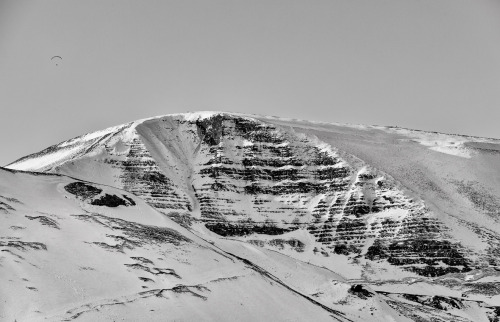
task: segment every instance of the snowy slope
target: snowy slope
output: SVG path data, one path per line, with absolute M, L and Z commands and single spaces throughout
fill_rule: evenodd
M 0 169 L 0 197 L 2 201 L 2 214 L 0 230 L 0 321 L 78 320 L 87 321 L 102 321 L 118 318 L 129 321 L 148 320 L 225 320 L 305 320 L 310 319 L 348 321 L 344 314 L 324 306 L 279 281 L 262 268 L 256 269 L 250 261 L 246 262 L 218 249 L 200 239 L 150 207 L 139 198 L 124 191 L 60 176 L 17 173 Z M 118 197 L 127 203 L 116 206 L 109 197 L 105 203 L 99 202 L 106 195 Z M 330 281 L 337 275 L 323 273 L 317 285 Z M 310 265 L 302 270 L 314 276 L 317 269 Z M 396 313 L 389 311 L 378 317 Z M 268 264 L 276 260 L 269 258 Z
M 322 303 L 341 303 L 338 310 L 345 305 L 339 290 L 348 290 L 353 283 L 369 284 L 378 291 L 384 302 L 404 316 L 416 319 L 413 305 L 426 306 L 425 312 L 444 309 L 433 296 L 458 298 L 463 305 L 456 315 L 470 320 L 483 319 L 495 309 L 478 309 L 479 302 L 484 307 L 500 306 L 500 278 L 495 273 L 500 252 L 500 144 L 499 140 L 417 131 L 391 127 L 343 125 L 216 112 L 201 112 L 162 116 L 133 122 L 66 141 L 12 163 L 7 167 L 14 169 L 59 173 L 126 190 L 188 229 L 189 233 L 202 238 L 228 253 L 260 263 L 270 269 L 278 266 L 279 278 Z M 297 262 L 324 267 L 334 275 L 335 284 L 321 280 L 321 269 L 308 279 L 288 275 Z M 430 288 L 431 299 L 402 297 L 393 285 L 403 285 L 406 293 L 428 296 L 420 285 Z M 489 283 L 466 280 L 469 273 L 490 275 Z M 255 255 L 268 249 L 263 259 Z M 446 282 L 446 276 L 453 276 L 453 282 Z
M 226 239 L 218 240 L 218 247 L 209 235 L 206 242 L 150 207 L 139 198 L 122 190 L 61 176 L 16 172 L 0 168 L 0 194 L 2 209 L 0 232 L 0 320 L 4 321 L 107 321 L 111 320 L 134 321 L 187 321 L 200 320 L 223 321 L 411 321 L 410 316 L 428 319 L 438 317 L 448 320 L 486 320 L 496 308 L 485 302 L 457 300 L 451 297 L 433 298 L 422 292 L 417 298 L 422 302 L 430 298 L 423 308 L 408 310 L 414 304 L 408 303 L 409 294 L 384 290 L 377 293 L 368 287 L 349 283 L 341 276 L 329 270 L 247 243 Z M 467 275 L 469 281 L 478 281 L 494 277 L 492 273 Z M 456 302 L 459 308 L 449 312 L 435 307 Z
M 55 172 L 121 188 L 140 196 L 151 205 L 164 213 L 176 216 L 185 214 L 206 223 L 207 228 L 222 235 L 247 235 L 253 231 L 277 234 L 305 228 L 316 243 L 317 253 L 364 255 L 369 258 L 393 259 L 391 263 L 424 276 L 463 271 L 488 263 L 496 265 L 500 228 L 497 220 L 500 179 L 494 140 L 378 127 L 346 126 L 211 112 L 163 116 L 137 121 L 69 140 L 17 161 L 8 166 L 13 169 Z M 469 158 L 441 152 L 452 139 Z M 418 136 L 426 142 L 433 142 L 442 148 L 433 151 L 407 137 Z M 285 241 L 300 246 L 311 239 Z M 429 257 L 437 251 L 437 261 Z M 430 247 L 430 253 L 417 250 Z M 414 237 L 424 241 L 415 244 Z M 410 254 L 420 259 L 406 258 Z M 489 150 L 484 149 L 487 140 Z

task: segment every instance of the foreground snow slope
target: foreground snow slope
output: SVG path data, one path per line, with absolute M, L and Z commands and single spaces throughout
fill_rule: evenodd
M 218 239 L 207 232 L 205 241 L 152 208 L 139 198 L 123 190 L 58 175 L 18 172 L 0 168 L 0 197 L 1 201 L 0 252 L 0 321 L 107 321 L 111 320 L 134 321 L 186 321 L 201 320 L 224 321 L 406 321 L 435 318 L 457 321 L 487 321 L 488 316 L 494 316 L 495 308 L 488 303 L 422 294 L 417 296 L 406 294 L 399 290 L 375 292 L 368 287 L 349 283 L 341 276 L 331 271 L 255 245 L 228 239 Z M 469 275 L 469 280 L 477 280 L 495 275 Z M 415 298 L 425 304 L 416 308 Z
M 129 321 L 148 320 L 304 320 L 310 319 L 348 321 L 346 315 L 335 311 L 279 281 L 265 270 L 217 249 L 176 224 L 132 194 L 109 187 L 81 181 L 62 176 L 18 173 L 0 168 L 1 225 L 0 230 L 0 321 L 74 320 L 102 321 L 118 318 Z M 337 275 L 323 272 L 316 285 L 332 282 Z M 315 276 L 316 267 L 310 266 L 301 270 Z M 386 313 L 379 309 L 379 320 L 395 312 Z M 339 290 L 345 298 L 349 295 L 346 290 Z

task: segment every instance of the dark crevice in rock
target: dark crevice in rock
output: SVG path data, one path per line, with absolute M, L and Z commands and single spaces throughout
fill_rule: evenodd
M 368 290 L 363 287 L 363 285 L 359 284 L 354 284 L 356 285 L 352 285 L 348 292 L 362 299 L 367 299 L 368 297 L 372 297 L 374 294 Z
M 376 241 L 373 245 L 368 248 L 365 258 L 372 260 L 386 259 L 393 265 L 400 266 L 406 270 L 411 271 L 424 276 L 435 277 L 450 273 L 466 272 L 471 270 L 469 261 L 459 252 L 460 246 L 445 240 L 421 239 L 408 239 L 403 241 L 391 242 Z
M 58 224 L 55 220 L 45 216 L 30 216 L 26 215 L 27 216 L 24 216 L 30 220 L 35 220 L 39 221 L 42 225 L 48 226 L 56 229 L 60 229 Z
M 205 226 L 206 228 L 215 233 L 222 236 L 244 236 L 249 235 L 255 233 L 259 234 L 274 235 L 280 235 L 287 232 L 294 230 L 294 229 L 279 228 L 279 227 L 267 225 L 250 225 L 234 223 L 224 222 L 218 222 L 216 223 L 206 223 Z
M 146 244 L 152 244 L 171 243 L 175 245 L 179 245 L 183 242 L 190 242 L 192 241 L 175 230 L 170 228 L 145 225 L 116 218 L 95 214 L 90 214 L 86 215 L 76 215 L 75 217 L 82 220 L 93 221 L 110 229 L 121 232 L 126 236 L 109 235 L 107 236 L 124 243 L 125 242 L 131 247 L 138 246 L 142 246 Z
M 65 186 L 64 189 L 68 192 L 76 196 L 81 197 L 84 199 L 87 199 L 92 198 L 98 195 L 102 192 L 102 189 L 97 188 L 91 185 L 83 183 L 84 182 L 74 182 Z
M 131 205 L 128 203 L 123 199 L 119 198 L 118 196 L 114 195 L 105 194 L 105 195 L 101 197 L 98 199 L 92 200 L 90 204 L 98 206 L 117 207 L 122 205 L 125 206 Z
M 26 251 L 27 249 L 40 250 L 47 250 L 47 246 L 44 243 L 36 242 L 12 241 L 4 242 L 0 241 L 0 247 L 12 247 L 21 250 Z

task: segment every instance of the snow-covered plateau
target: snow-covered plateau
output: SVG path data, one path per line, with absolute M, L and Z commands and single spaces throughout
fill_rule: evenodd
M 221 112 L 198 112 L 160 116 L 136 121 L 76 137 L 20 159 L 0 169 L 0 321 L 392 321 L 500 321 L 500 140 L 412 130 L 395 127 L 336 124 Z

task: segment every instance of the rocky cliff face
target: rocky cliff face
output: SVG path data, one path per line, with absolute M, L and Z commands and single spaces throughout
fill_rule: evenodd
M 334 255 L 343 256 L 362 263 L 385 263 L 419 275 L 433 277 L 451 273 L 466 272 L 474 268 L 492 264 L 493 251 L 477 252 L 461 242 L 438 211 L 432 210 L 420 195 L 386 172 L 329 142 L 323 141 L 316 135 L 297 130 L 297 123 L 290 122 L 286 126 L 282 122 L 224 113 L 174 115 L 135 122 L 67 141 L 11 164 L 11 168 L 56 172 L 122 188 L 142 198 L 152 206 L 175 219 L 188 217 L 201 225 L 195 225 L 191 228 L 202 233 L 205 228 L 221 236 L 235 238 L 279 250 L 286 248 L 297 252 L 312 252 L 324 257 Z
M 426 276 L 435 276 L 469 270 L 469 261 L 464 258 L 462 246 L 444 237 L 445 228 L 429 211 L 422 200 L 412 200 L 397 188 L 397 184 L 382 173 L 359 161 L 357 165 L 352 165 L 342 159 L 333 147 L 275 126 L 254 120 L 224 115 L 217 115 L 195 122 L 201 140 L 199 153 L 204 158 L 197 166 L 195 183 L 204 182 L 193 187 L 200 204 L 201 218 L 210 230 L 223 235 L 241 235 L 242 231 L 235 231 L 235 227 L 247 227 L 245 233 L 256 232 L 264 227 L 277 234 L 305 227 L 320 245 L 323 252 L 342 254 L 358 254 L 372 260 L 386 259 L 390 263 Z

